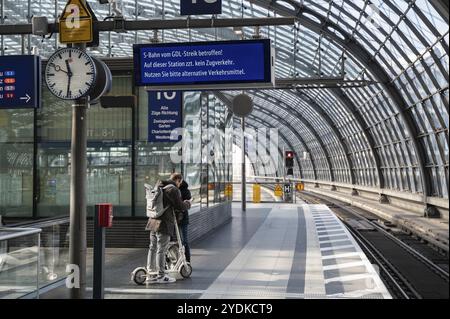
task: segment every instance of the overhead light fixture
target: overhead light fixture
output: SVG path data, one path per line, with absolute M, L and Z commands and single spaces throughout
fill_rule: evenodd
M 233 30 L 235 34 L 241 36 L 243 33 L 242 28 L 240 27 L 233 27 Z

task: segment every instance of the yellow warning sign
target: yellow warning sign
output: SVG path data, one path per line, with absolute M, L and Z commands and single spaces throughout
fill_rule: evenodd
M 277 197 L 282 197 L 283 195 L 283 191 L 282 186 L 277 184 L 275 187 L 274 194 Z
M 253 203 L 260 203 L 261 201 L 261 186 L 258 184 L 254 184 L 253 187 Z
M 86 5 L 85 0 L 69 0 L 64 9 L 59 21 L 59 38 L 61 43 L 88 43 L 93 41 L 93 17 Z

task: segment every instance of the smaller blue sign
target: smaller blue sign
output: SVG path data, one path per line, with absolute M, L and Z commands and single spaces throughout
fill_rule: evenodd
M 11 55 L 9 56 L 0 56 L 0 108 L 6 109 L 7 108 L 15 109 L 20 108 L 36 108 L 40 107 L 41 73 L 41 61 L 40 57 L 33 55 Z
M 213 14 L 222 14 L 222 0 L 180 0 L 180 7 L 181 15 L 192 15 Z
M 149 108 L 148 112 L 149 116 L 148 127 L 148 142 L 159 143 L 175 143 L 181 141 L 181 136 L 175 133 L 172 139 L 172 131 L 182 127 L 182 91 L 174 91 L 172 92 L 148 92 L 148 98 Z

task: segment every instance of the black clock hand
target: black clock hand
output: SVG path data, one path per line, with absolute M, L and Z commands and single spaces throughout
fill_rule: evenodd
M 71 96 L 70 91 L 71 78 L 73 74 L 72 75 L 71 69 L 69 64 L 69 60 L 65 60 L 66 66 L 67 66 L 68 82 L 67 93 L 67 97 L 70 97 Z
M 73 75 L 71 71 L 70 65 L 69 64 L 69 60 L 65 60 L 65 61 L 67 68 L 68 72 L 67 72 L 69 77 L 71 77 Z
M 58 65 L 56 65 L 52 63 L 53 68 L 54 66 L 55 71 L 59 72 L 61 71 L 67 74 L 68 74 L 68 72 L 64 70 Z
M 67 93 L 66 95 L 67 97 L 71 97 L 70 84 L 71 86 L 71 76 L 69 76 L 68 79 Z

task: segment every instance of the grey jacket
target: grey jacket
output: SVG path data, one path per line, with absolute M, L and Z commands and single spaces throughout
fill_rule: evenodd
M 183 202 L 182 199 L 181 194 L 179 190 L 174 182 L 170 180 L 159 183 L 159 187 L 164 187 L 170 185 L 174 186 L 166 189 L 163 194 L 163 198 L 164 208 L 169 207 L 162 216 L 156 219 L 151 218 L 149 222 L 149 230 L 155 232 L 160 232 L 167 235 L 174 236 L 175 226 L 174 211 L 183 211 L 188 210 L 190 206 L 189 202 Z

